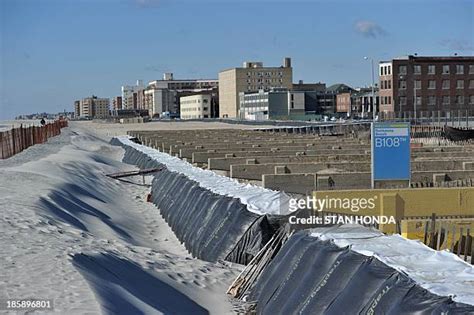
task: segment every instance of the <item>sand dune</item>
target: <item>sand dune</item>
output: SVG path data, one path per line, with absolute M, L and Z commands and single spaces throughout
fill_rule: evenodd
M 27 298 L 54 299 L 54 314 L 82 314 L 187 313 L 198 314 L 211 313 L 220 314 L 231 313 L 233 308 L 239 307 L 225 295 L 225 291 L 241 268 L 221 263 L 216 264 L 193 259 L 175 237 L 154 206 L 144 201 L 148 188 L 142 185 L 140 178 L 135 185 L 108 178 L 103 174 L 134 169 L 132 166 L 121 163 L 122 149 L 111 146 L 103 139 L 82 128 L 71 127 L 64 130 L 62 135 L 52 139 L 45 145 L 31 147 L 11 159 L 0 161 L 0 207 L 2 215 L 0 221 L 0 235 L 2 271 L 2 286 L 0 298 L 20 299 Z

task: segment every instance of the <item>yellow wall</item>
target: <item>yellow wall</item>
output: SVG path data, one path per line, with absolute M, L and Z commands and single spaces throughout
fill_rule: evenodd
M 375 207 L 371 210 L 361 210 L 357 212 L 353 212 L 349 210 L 330 210 L 333 212 L 355 215 L 363 215 L 376 216 L 381 215 L 392 216 L 401 221 L 402 234 L 409 238 L 419 238 L 419 234 L 424 232 L 423 227 L 420 231 L 420 224 L 404 222 L 408 219 L 413 219 L 417 217 L 424 217 L 419 219 L 424 222 L 431 217 L 432 213 L 435 213 L 437 217 L 445 217 L 454 222 L 455 216 L 474 216 L 474 188 L 427 188 L 425 189 L 398 189 L 364 190 L 338 191 L 315 191 L 313 196 L 319 199 L 330 198 L 376 198 Z M 396 232 L 396 227 L 393 223 L 385 226 L 380 226 L 381 230 L 387 233 L 392 233 Z M 474 228 L 473 221 L 468 222 L 464 221 L 461 226 Z

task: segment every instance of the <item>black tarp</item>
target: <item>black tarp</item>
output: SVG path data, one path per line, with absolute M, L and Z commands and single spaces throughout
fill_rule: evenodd
M 451 298 L 438 296 L 422 288 L 407 276 L 390 267 L 373 257 L 368 257 L 353 251 L 349 248 L 340 248 L 330 241 L 324 241 L 308 235 L 308 231 L 301 231 L 294 234 L 275 257 L 261 275 L 248 296 L 248 300 L 257 302 L 257 314 L 332 314 L 336 315 L 351 314 L 390 314 L 394 315 L 405 314 L 474 314 L 474 306 L 453 302 Z
M 112 139 L 111 144 L 120 145 L 125 148 L 124 162 L 135 165 L 142 169 L 149 168 L 163 168 L 161 172 L 154 173 L 154 178 L 152 182 L 152 202 L 160 209 L 160 213 L 189 252 L 195 257 L 209 261 L 225 260 L 242 264 L 247 264 L 274 234 L 279 225 L 278 217 L 261 215 L 248 211 L 246 206 L 238 199 L 216 194 L 202 187 L 196 182 L 182 174 L 170 171 L 163 165 L 141 152 L 129 146 L 125 146 L 116 139 Z

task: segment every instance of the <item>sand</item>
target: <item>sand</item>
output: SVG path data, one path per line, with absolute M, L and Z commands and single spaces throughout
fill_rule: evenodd
M 115 125 L 108 127 L 90 122 L 76 122 L 59 136 L 51 139 L 46 144 L 34 146 L 7 160 L 0 161 L 0 247 L 0 261 L 2 268 L 0 287 L 0 299 L 23 299 L 32 298 L 54 299 L 54 314 L 121 314 L 200 313 L 227 314 L 239 308 L 239 304 L 229 299 L 224 292 L 243 267 L 222 262 L 211 263 L 192 258 L 176 238 L 154 205 L 144 201 L 149 188 L 141 185 L 141 178 L 132 184 L 112 179 L 103 174 L 136 169 L 121 162 L 123 149 L 108 145 L 108 134 L 122 132 L 132 126 Z M 157 123 L 160 129 L 166 126 Z

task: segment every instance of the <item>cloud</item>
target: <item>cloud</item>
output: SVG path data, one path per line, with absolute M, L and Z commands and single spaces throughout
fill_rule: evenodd
M 456 39 L 445 39 L 440 41 L 440 45 L 448 49 L 458 51 L 474 51 L 474 47 L 473 43 L 466 40 Z
M 356 32 L 368 38 L 376 38 L 378 37 L 387 35 L 387 32 L 379 25 L 374 22 L 366 20 L 360 20 L 355 23 L 354 27 Z

